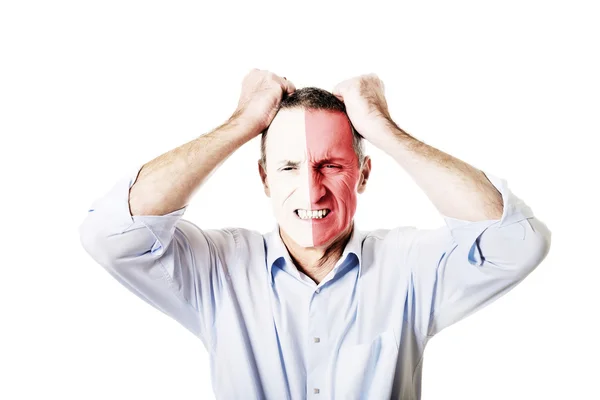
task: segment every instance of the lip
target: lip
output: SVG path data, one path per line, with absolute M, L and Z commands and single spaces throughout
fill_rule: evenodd
M 292 212 L 296 219 L 302 222 L 311 223 L 315 224 L 327 222 L 330 218 L 330 216 L 335 212 L 331 209 L 326 207 L 322 209 L 328 209 L 330 210 L 328 214 L 323 218 L 315 219 L 302 219 L 296 214 L 295 210 L 293 211 Z

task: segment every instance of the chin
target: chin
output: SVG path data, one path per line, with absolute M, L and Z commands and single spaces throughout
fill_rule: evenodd
M 303 241 L 299 241 L 295 239 L 292 236 L 292 240 L 294 240 L 294 243 L 295 241 L 297 245 L 303 248 L 311 248 L 315 247 L 312 242 Z

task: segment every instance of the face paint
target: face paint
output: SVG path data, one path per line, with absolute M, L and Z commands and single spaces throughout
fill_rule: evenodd
M 353 137 L 350 124 L 345 114 L 339 112 L 309 110 L 305 111 L 305 125 L 309 166 L 309 182 L 311 206 L 311 210 L 329 210 L 324 219 L 312 219 L 313 240 L 314 246 L 321 246 L 333 240 L 345 230 L 351 222 L 356 210 L 357 198 L 356 187 L 359 177 L 358 160 L 352 145 Z
M 357 158 L 353 148 L 353 138 L 350 124 L 345 114 L 336 111 L 318 110 L 291 109 L 280 111 L 272 122 L 268 132 L 266 153 L 267 163 L 267 179 L 277 221 L 281 228 L 299 245 L 305 247 L 319 247 L 329 245 L 348 228 L 356 211 L 357 197 L 356 190 L 360 175 Z
M 311 225 L 300 220 L 294 210 L 299 209 L 310 209 L 310 193 L 308 189 L 306 173 L 306 143 L 304 111 L 300 109 L 280 110 L 269 126 L 266 146 L 267 178 L 270 194 L 276 219 L 281 229 L 301 247 L 312 247 L 313 245 Z M 298 162 L 295 165 L 287 162 Z

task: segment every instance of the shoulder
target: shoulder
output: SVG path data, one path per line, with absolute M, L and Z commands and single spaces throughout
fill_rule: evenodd
M 360 231 L 364 238 L 364 242 L 368 242 L 381 245 L 386 244 L 390 242 L 396 242 L 399 240 L 411 240 L 414 236 L 419 231 L 416 227 L 412 226 L 400 226 L 395 228 L 387 229 L 379 229 L 368 231 Z
M 385 258 L 390 257 L 396 257 L 398 253 L 409 247 L 415 232 L 417 228 L 410 226 L 400 226 L 390 229 L 360 230 L 356 231 L 360 245 L 363 257 L 370 257 L 380 256 Z
M 426 247 L 434 245 L 450 245 L 453 240 L 448 228 L 444 226 L 436 229 L 419 229 L 413 226 L 399 226 L 391 229 L 379 229 L 361 232 L 363 239 L 363 251 L 370 249 L 377 252 L 388 251 L 413 251 L 422 247 Z
M 263 240 L 263 236 L 259 231 L 236 227 L 226 227 L 215 229 L 211 229 L 201 228 L 189 220 L 180 219 L 175 227 L 175 237 L 186 243 L 191 247 L 195 249 L 199 249 L 207 247 L 220 253 L 232 253 L 252 247 L 262 246 Z

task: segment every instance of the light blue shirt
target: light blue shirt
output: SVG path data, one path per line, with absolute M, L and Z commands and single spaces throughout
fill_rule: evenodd
M 128 203 L 129 191 L 139 172 L 138 167 L 93 204 L 80 228 L 81 242 L 91 257 L 134 294 L 177 321 L 200 339 L 209 353 L 213 388 L 217 399 L 420 399 L 424 348 L 428 340 L 438 332 L 501 297 L 527 276 L 546 257 L 550 244 L 550 230 L 533 216 L 531 209 L 507 188 L 506 181 L 488 174 L 490 180 L 502 195 L 505 206 L 501 219 L 472 222 L 445 217 L 446 226 L 431 230 L 402 227 L 364 232 L 355 227 L 352 236 L 336 266 L 318 285 L 295 267 L 278 233 L 278 227 L 266 234 L 239 228 L 204 230 L 182 218 L 186 207 L 163 216 L 131 216 Z

